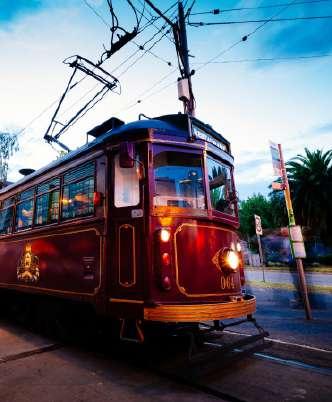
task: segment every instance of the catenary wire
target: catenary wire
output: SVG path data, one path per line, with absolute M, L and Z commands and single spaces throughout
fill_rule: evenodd
M 90 9 L 103 23 L 106 26 L 110 29 L 112 28 L 111 26 L 93 6 L 86 0 L 82 0 Z M 142 17 L 144 16 L 147 20 L 148 22 L 142 28 L 139 32 L 140 33 L 142 32 L 150 26 L 154 24 L 154 20 L 156 20 L 161 17 L 154 17 L 153 15 L 151 19 L 148 19 L 142 12 Z M 128 60 L 129 59 L 133 57 L 141 50 L 143 50 L 143 46 L 138 43 L 134 40 L 131 41 L 134 43 L 137 48 L 137 50 L 129 56 Z M 169 65 L 171 64 L 171 62 L 158 55 L 151 51 L 148 51 L 152 56 Z M 174 5 L 169 8 L 169 9 L 164 12 L 166 12 L 174 6 Z M 124 64 L 127 60 L 126 60 L 122 63 Z M 159 27 L 156 28 L 159 29 Z
M 288 5 L 293 6 L 297 5 L 312 4 L 326 2 L 331 2 L 331 0 L 311 0 L 307 1 L 302 1 L 291 3 L 283 3 L 267 5 L 262 5 L 250 7 L 240 7 L 236 8 L 220 9 L 215 9 L 208 11 L 192 13 L 189 14 L 192 15 L 202 15 L 211 14 L 216 15 L 221 14 L 226 12 L 230 12 L 246 10 L 266 9 L 273 8 L 282 7 Z
M 240 63 L 261 62 L 281 61 L 302 60 L 308 60 L 320 58 L 332 57 L 332 53 L 330 54 L 322 54 L 303 56 L 278 57 L 272 57 L 268 58 L 260 57 L 262 58 L 240 59 L 227 60 L 217 61 L 212 62 L 209 64 L 219 64 Z M 205 64 L 205 62 L 194 62 L 196 63 L 192 63 L 195 65 Z
M 143 47 L 148 43 L 160 33 L 162 33 L 162 34 L 150 47 L 149 49 L 145 50 L 145 52 L 138 57 L 123 71 L 118 75 L 118 78 L 122 77 L 130 69 L 140 60 L 144 57 L 146 53 L 150 50 L 162 40 L 166 33 L 163 33 L 162 32 L 168 24 L 164 24 L 163 27 L 160 28 L 159 32 L 156 33 L 149 39 L 144 43 Z M 100 85 L 96 84 L 95 86 L 87 91 L 78 99 L 62 112 L 62 116 L 70 110 L 77 104 L 93 91 Z M 123 61 L 122 63 L 111 71 L 112 75 L 117 69 L 125 63 Z M 127 62 L 129 58 L 132 58 L 135 54 L 139 53 L 136 51 L 130 56 L 125 60 Z
M 208 26 L 219 25 L 223 25 L 246 24 L 255 23 L 274 22 L 278 22 L 297 21 L 301 20 L 305 21 L 322 19 L 331 19 L 332 15 L 324 15 L 322 16 L 315 16 L 293 17 L 279 18 L 267 19 L 245 20 L 232 21 L 228 21 L 206 22 L 189 22 L 188 24 L 195 27 Z
M 18 131 L 18 135 L 22 134 L 24 132 L 34 123 L 38 120 L 48 111 L 59 101 L 60 97 L 58 97 L 38 114 L 25 125 L 22 129 Z M 93 12 L 106 26 L 110 28 L 111 26 L 89 3 L 85 0 L 82 1 L 93 11 Z M 85 75 L 84 77 L 75 83 L 71 86 L 71 89 L 75 86 L 82 82 L 86 77 Z M 80 100 L 93 91 L 98 85 L 98 84 L 86 93 L 83 96 Z M 154 57 L 158 58 L 159 57 L 150 51 L 148 52 L 154 56 Z M 174 3 L 169 9 L 164 12 L 166 12 L 173 8 L 176 3 Z M 140 48 L 138 51 L 128 57 L 132 57 L 139 52 Z M 124 63 L 123 61 L 118 67 L 122 66 Z M 156 17 L 155 20 L 156 20 L 161 17 Z M 136 46 L 141 46 L 138 44 L 136 44 Z M 163 60 L 169 65 L 167 61 Z M 142 29 L 141 33 L 144 30 Z M 125 60 L 125 62 L 127 61 L 129 60 Z
M 196 71 L 196 72 L 204 68 L 208 65 L 212 63 L 221 56 L 229 51 L 239 44 L 247 40 L 250 36 L 254 35 L 257 31 L 263 28 L 269 21 L 269 20 L 263 23 L 257 27 L 252 31 L 245 35 L 239 40 L 230 45 L 226 48 L 221 51 L 215 56 L 211 58 L 202 64 Z M 130 104 L 127 108 L 121 109 L 121 111 L 125 111 L 148 99 L 149 98 L 154 96 L 158 94 L 177 82 L 176 80 L 165 85 L 165 86 L 142 99 L 140 99 L 135 102 Z M 286 10 L 289 6 L 293 4 L 296 0 L 286 5 L 281 9 L 272 15 L 270 19 L 272 19 L 279 15 Z M 151 89 L 155 86 L 153 86 L 149 89 Z
M 275 13 L 269 19 L 265 21 L 250 32 L 226 48 L 222 50 L 203 64 L 195 71 L 198 71 L 204 68 L 212 62 L 216 60 L 223 55 L 241 43 L 247 41 L 249 37 L 250 37 L 255 34 L 273 19 L 288 9 L 292 4 L 296 2 L 296 0 L 294 0 L 294 1 L 286 5 L 279 10 Z

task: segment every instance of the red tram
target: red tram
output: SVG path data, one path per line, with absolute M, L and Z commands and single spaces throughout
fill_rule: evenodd
M 32 294 L 41 300 L 44 296 L 72 300 L 92 306 L 99 317 L 121 320 L 122 324 L 120 336 L 125 336 L 124 332 L 127 324 L 135 325 L 137 339 L 142 341 L 147 323 L 180 324 L 249 316 L 256 310 L 255 297 L 243 293 L 244 275 L 239 240 L 236 230 L 239 224 L 233 173 L 233 159 L 228 141 L 208 125 L 184 113 L 141 120 L 126 124 L 114 117 L 89 132 L 96 139 L 0 191 L 0 291 L 17 295 Z

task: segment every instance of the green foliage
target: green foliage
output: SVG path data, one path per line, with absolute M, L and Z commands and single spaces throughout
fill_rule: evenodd
M 292 196 L 293 207 L 296 218 L 297 224 L 310 228 L 312 233 L 325 240 L 332 239 L 332 149 L 325 152 L 321 150 L 309 151 L 306 147 L 304 156 L 298 155 L 286 164 L 288 177 Z M 255 233 L 254 220 L 254 214 L 261 216 L 263 228 L 276 228 L 288 225 L 287 213 L 283 191 L 271 191 L 267 198 L 260 194 L 251 196 L 246 200 L 241 202 L 239 206 L 240 228 L 241 233 L 246 236 L 253 236 Z
M 18 141 L 17 134 L 13 133 L 5 132 L 0 132 L 0 184 L 4 184 L 7 180 L 8 167 L 8 162 L 10 158 L 14 152 L 18 151 Z
M 332 149 L 325 152 L 321 150 L 316 150 L 312 152 L 305 148 L 305 155 L 298 155 L 287 163 L 287 170 L 292 196 L 294 210 L 297 221 L 301 225 L 310 227 L 313 232 L 318 235 L 323 237 L 332 233 L 331 229 L 332 215 Z
M 240 232 L 245 236 L 253 236 L 255 233 L 254 214 L 259 215 L 261 218 L 263 228 L 273 228 L 278 227 L 279 219 L 276 215 L 274 217 L 275 211 L 274 207 L 278 206 L 278 210 L 281 209 L 280 200 L 275 197 L 272 201 L 261 194 L 255 194 L 246 200 L 240 202 L 239 208 L 240 228 Z

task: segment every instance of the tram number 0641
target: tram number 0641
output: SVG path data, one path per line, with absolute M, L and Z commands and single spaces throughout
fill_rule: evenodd
M 228 276 L 221 276 L 221 289 L 224 290 L 228 290 L 233 289 L 235 288 L 234 277 L 230 275 Z

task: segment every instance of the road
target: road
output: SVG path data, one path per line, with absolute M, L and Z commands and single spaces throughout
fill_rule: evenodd
M 58 402 L 71 401 L 75 402 L 138 401 L 225 401 L 246 402 L 267 401 L 271 402 L 290 401 L 302 401 L 319 402 L 330 401 L 332 372 L 331 367 L 332 353 L 320 349 L 286 343 L 274 342 L 270 348 L 216 370 L 212 374 L 199 376 L 197 380 L 198 385 L 186 385 L 180 380 L 170 379 L 158 370 L 158 374 L 152 370 L 138 366 L 119 353 L 115 356 L 95 349 L 93 345 L 83 347 L 57 344 L 57 342 L 35 334 L 12 323 L 0 321 L 0 402 Z M 186 368 L 179 372 L 186 375 Z

